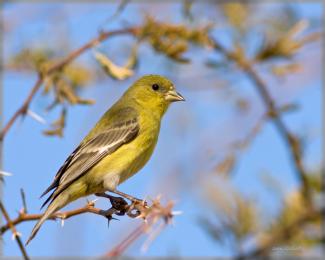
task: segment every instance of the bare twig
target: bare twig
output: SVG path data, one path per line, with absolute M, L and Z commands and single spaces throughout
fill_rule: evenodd
M 226 57 L 230 60 L 236 63 L 238 67 L 242 69 L 253 83 L 257 91 L 261 97 L 267 109 L 268 114 L 270 118 L 272 118 L 275 125 L 278 131 L 288 145 L 290 153 L 293 159 L 298 179 L 300 180 L 302 187 L 302 191 L 306 200 L 310 202 L 310 192 L 308 183 L 307 178 L 307 174 L 303 164 L 301 146 L 299 139 L 292 133 L 290 131 L 284 122 L 269 92 L 267 85 L 253 67 L 253 66 L 244 56 L 239 58 L 230 51 L 223 47 L 220 43 L 214 39 L 210 41 L 214 49 L 222 53 Z
M 25 260 L 29 260 L 29 258 L 27 254 L 26 250 L 20 238 L 20 236 L 15 227 L 15 226 L 11 220 L 8 213 L 5 208 L 1 200 L 0 203 L 0 209 L 3 215 L 7 222 L 8 228 L 8 229 L 10 228 L 13 234 L 13 236 L 16 241 L 23 256 Z
M 136 35 L 139 29 L 140 28 L 134 27 L 129 27 L 131 28 L 120 29 L 112 31 L 106 32 L 102 32 L 95 38 L 91 40 L 79 48 L 72 52 L 67 56 L 51 66 L 48 70 L 43 73 L 39 73 L 38 78 L 26 99 L 20 108 L 16 111 L 3 128 L 0 133 L 0 140 L 3 140 L 6 134 L 20 116 L 24 116 L 27 112 L 31 102 L 42 85 L 45 77 L 53 73 L 62 69 L 71 62 L 87 50 L 95 46 L 99 43 L 105 40 L 111 36 L 126 34 Z

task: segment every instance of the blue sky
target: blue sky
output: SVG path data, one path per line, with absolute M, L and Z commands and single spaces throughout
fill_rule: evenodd
M 62 139 L 45 137 L 40 133 L 45 127 L 29 117 L 17 122 L 6 138 L 4 149 L 4 170 L 12 172 L 13 176 L 6 178 L 4 200 L 12 217 L 22 205 L 18 190 L 23 187 L 26 193 L 29 212 L 38 212 L 42 201 L 37 198 L 48 185 L 64 160 L 103 113 L 139 75 L 157 73 L 166 75 L 174 81 L 178 89 L 186 98 L 187 102 L 173 105 L 165 116 L 157 148 L 151 160 L 139 174 L 120 186 L 120 190 L 141 197 L 162 193 L 166 199 L 177 199 L 176 209 L 184 212 L 175 219 L 174 226 L 166 228 L 144 255 L 149 256 L 179 255 L 184 256 L 231 256 L 230 246 L 218 244 L 211 240 L 198 224 L 198 219 L 207 208 L 201 202 L 204 193 L 198 182 L 213 169 L 212 160 L 220 157 L 230 140 L 244 136 L 263 109 L 259 99 L 249 81 L 241 75 L 237 75 L 231 91 L 249 98 L 253 101 L 253 108 L 247 115 L 239 116 L 235 114 L 228 92 L 220 88 L 209 90 L 196 90 L 201 86 L 221 84 L 220 78 L 213 71 L 202 68 L 202 61 L 211 53 L 194 50 L 195 58 L 192 65 L 173 65 L 164 57 L 143 46 L 141 50 L 141 60 L 137 75 L 123 82 L 114 81 L 109 78 L 92 83 L 92 87 L 86 88 L 82 95 L 97 100 L 96 104 L 90 107 L 84 106 L 73 107 L 69 110 L 65 135 Z M 98 29 L 116 8 L 114 4 L 62 4 L 56 3 L 8 4 L 4 5 L 4 14 L 10 26 L 4 37 L 4 48 L 5 58 L 26 45 L 36 46 L 45 43 L 56 49 L 58 30 L 68 34 L 74 48 L 98 34 Z M 63 228 L 57 223 L 51 221 L 44 224 L 36 239 L 28 247 L 28 253 L 35 256 L 101 256 L 116 244 L 140 222 L 121 217 L 121 221 L 112 223 L 108 231 L 105 219 L 88 214 L 69 219 Z M 267 208 L 264 218 L 277 213 L 280 205 L 277 197 L 261 184 L 261 174 L 267 172 L 279 181 L 287 193 L 297 185 L 286 147 L 272 125 L 267 123 L 255 141 L 242 155 L 231 182 L 236 187 L 246 195 L 255 199 L 257 204 Z M 320 46 L 306 50 L 316 68 L 312 78 L 305 75 L 282 82 L 269 80 L 272 94 L 283 103 L 291 101 L 297 102 L 301 108 L 298 112 L 286 115 L 285 120 L 293 131 L 299 133 L 304 132 L 312 138 L 306 150 L 306 163 L 310 169 L 317 169 L 321 161 L 321 131 L 322 81 L 319 50 Z M 3 102 L 5 123 L 23 101 L 36 79 L 35 74 L 4 71 L 3 83 L 4 91 Z M 141 11 L 152 12 L 160 19 L 181 22 L 180 3 L 172 3 L 151 5 L 144 3 L 139 6 L 135 4 L 128 6 L 121 16 L 121 20 L 140 23 L 142 19 Z M 322 14 L 322 4 L 303 4 L 294 5 L 300 17 L 318 20 Z M 59 111 L 54 111 L 49 114 L 43 112 L 49 100 L 38 95 L 30 108 L 50 121 L 57 117 Z M 110 54 L 123 53 L 123 48 L 119 46 L 122 38 L 116 38 L 99 46 Z M 15 242 L 10 239 L 11 235 L 8 231 L 4 237 L 4 253 L 11 256 L 20 254 Z M 25 241 L 34 223 L 23 223 L 17 227 Z M 143 254 L 139 251 L 143 238 L 126 251 L 128 255 L 137 256 Z M 89 51 L 80 60 L 97 66 Z M 226 44 L 228 35 L 227 28 L 216 34 Z M 120 27 L 119 20 L 103 26 L 107 29 Z M 86 201 L 82 199 L 66 207 L 73 208 L 83 205 Z M 266 15 L 270 15 L 272 8 L 279 8 L 274 4 L 268 4 Z M 210 161 L 206 153 L 211 148 L 215 154 Z M 212 139 L 214 147 L 201 147 Z M 106 207 L 105 201 L 100 200 L 96 206 Z M 176 168 L 179 172 L 180 177 L 172 178 Z M 123 38 L 124 44 L 131 44 L 131 39 Z M 169 185 L 177 188 L 167 194 Z

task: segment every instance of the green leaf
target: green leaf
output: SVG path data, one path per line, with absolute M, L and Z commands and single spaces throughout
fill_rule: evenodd
M 312 33 L 305 36 L 300 39 L 296 39 L 298 35 L 302 33 L 308 26 L 308 21 L 302 20 L 295 24 L 292 28 L 276 38 L 269 39 L 265 38 L 263 43 L 255 58 L 256 61 L 264 61 L 273 58 L 281 58 L 290 59 L 306 44 L 320 39 L 320 33 Z

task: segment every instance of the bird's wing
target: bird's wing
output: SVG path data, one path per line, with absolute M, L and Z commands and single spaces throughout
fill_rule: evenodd
M 85 143 L 80 145 L 67 159 L 56 175 L 54 180 L 42 195 L 42 196 L 54 188 L 57 188 L 44 203 L 42 207 L 47 204 L 50 200 L 54 200 L 61 192 L 86 173 L 102 159 L 106 156 L 117 150 L 120 146 L 133 140 L 137 136 L 139 129 L 138 119 L 134 116 L 132 119 L 121 121 L 104 131 L 96 135 Z

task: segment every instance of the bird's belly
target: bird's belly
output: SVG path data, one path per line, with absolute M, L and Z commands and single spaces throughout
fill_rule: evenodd
M 119 184 L 131 177 L 141 169 L 143 168 L 150 158 L 157 142 L 157 137 L 154 137 L 153 140 L 152 140 L 148 138 L 144 140 L 138 139 L 140 140 L 135 140 L 132 144 L 127 150 L 133 154 L 131 157 L 127 167 L 122 172 L 120 177 Z
M 94 187 L 94 188 L 89 187 L 89 193 L 100 192 L 97 187 L 102 186 L 103 191 L 108 189 L 112 190 L 119 184 L 123 182 L 132 176 L 140 170 L 146 163 L 150 158 L 157 142 L 158 134 L 152 135 L 148 135 L 147 133 L 143 133 L 135 139 L 129 143 L 122 146 L 117 150 L 113 153 L 109 155 L 92 168 L 87 176 Z M 97 189 L 96 191 L 93 189 Z

